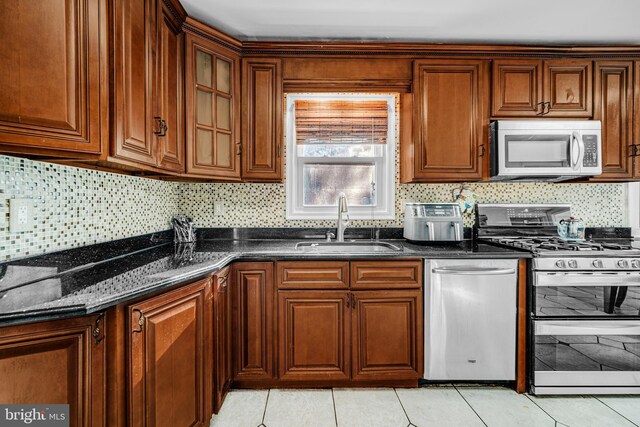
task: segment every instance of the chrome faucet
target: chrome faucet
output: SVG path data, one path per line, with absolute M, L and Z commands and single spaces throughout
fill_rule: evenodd
M 341 191 L 338 196 L 338 213 L 336 239 L 337 242 L 344 242 L 344 234 L 345 230 L 349 224 L 349 216 L 346 195 Z M 343 216 L 346 216 L 346 219 L 343 219 Z

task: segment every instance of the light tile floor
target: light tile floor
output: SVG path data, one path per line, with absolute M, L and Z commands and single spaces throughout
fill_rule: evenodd
M 640 396 L 597 396 L 539 397 L 517 394 L 512 390 L 500 387 L 456 386 L 447 385 L 408 389 L 379 388 L 375 389 L 351 389 L 347 388 L 302 390 L 237 390 L 229 393 L 219 414 L 212 418 L 211 427 L 322 427 L 326 426 L 353 427 L 431 427 L 473 427 L 477 426 L 502 427 L 559 427 L 568 426 L 573 427 L 640 426 Z

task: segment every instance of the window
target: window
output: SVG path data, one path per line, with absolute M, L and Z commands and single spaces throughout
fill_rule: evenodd
M 287 219 L 335 219 L 337 215 L 337 199 L 340 192 L 346 193 L 351 219 L 395 219 L 395 95 L 369 95 L 357 94 L 349 95 L 327 94 L 288 94 L 286 107 L 287 129 L 286 189 L 287 193 Z

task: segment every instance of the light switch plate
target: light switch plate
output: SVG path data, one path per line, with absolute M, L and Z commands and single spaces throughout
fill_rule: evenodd
M 225 209 L 224 208 L 224 203 L 221 201 L 214 201 L 214 216 L 223 216 L 224 214 Z
M 10 207 L 9 218 L 9 231 L 12 233 L 32 231 L 34 223 L 34 205 L 32 199 L 10 199 L 9 203 Z

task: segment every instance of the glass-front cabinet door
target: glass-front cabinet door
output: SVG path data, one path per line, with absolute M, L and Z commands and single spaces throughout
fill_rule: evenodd
M 217 178 L 224 180 L 240 180 L 239 91 L 238 56 L 231 51 L 209 40 L 189 34 L 187 38 L 186 72 L 187 98 L 187 171 L 188 175 Z

